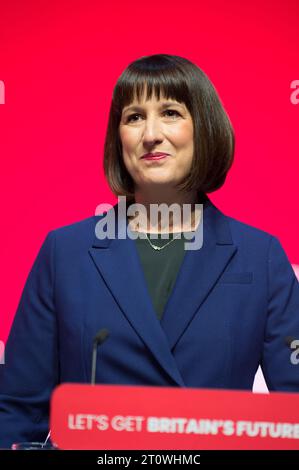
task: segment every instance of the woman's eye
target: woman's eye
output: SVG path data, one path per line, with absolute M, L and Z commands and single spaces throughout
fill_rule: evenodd
M 170 113 L 169 116 L 172 117 L 180 116 L 180 114 L 175 110 L 174 110 L 168 109 L 170 110 L 166 110 L 165 113 Z
M 170 109 L 163 112 L 163 115 L 165 115 L 168 117 L 175 117 L 180 116 L 180 113 L 175 110 Z M 140 114 L 136 113 L 135 114 L 129 115 L 127 118 L 127 123 L 133 122 L 137 122 L 139 117 L 143 117 Z
M 137 121 L 133 118 L 140 116 L 140 114 L 133 114 L 129 116 L 128 115 L 127 122 L 132 122 L 133 120 L 133 122 Z

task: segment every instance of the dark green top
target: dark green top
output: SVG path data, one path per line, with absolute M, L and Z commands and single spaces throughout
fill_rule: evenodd
M 171 293 L 181 266 L 186 252 L 184 248 L 184 243 L 191 240 L 184 237 L 184 232 L 181 232 L 181 238 L 178 238 L 178 233 L 170 233 L 166 235 L 170 238 L 163 239 L 161 234 L 156 234 L 159 238 L 153 238 L 153 233 L 147 233 L 152 244 L 160 247 L 165 246 L 163 250 L 156 250 L 152 248 L 147 238 L 137 238 L 135 241 L 151 299 L 158 318 L 161 320 L 166 304 Z

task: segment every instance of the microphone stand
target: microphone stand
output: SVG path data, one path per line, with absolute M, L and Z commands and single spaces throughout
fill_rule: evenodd
M 104 328 L 100 330 L 99 331 L 96 335 L 93 342 L 92 362 L 91 373 L 91 385 L 95 385 L 96 372 L 97 360 L 97 352 L 98 346 L 102 344 L 106 340 L 109 335 L 109 331 Z

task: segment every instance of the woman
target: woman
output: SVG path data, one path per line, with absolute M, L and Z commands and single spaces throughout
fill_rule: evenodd
M 126 212 L 121 214 L 119 203 L 105 214 L 50 232 L 39 253 L 26 283 L 6 348 L 6 364 L 0 368 L 0 446 L 10 446 L 13 441 L 43 440 L 48 432 L 49 399 L 53 388 L 61 382 L 90 382 L 93 338 L 102 327 L 108 329 L 109 337 L 100 347 L 96 383 L 238 389 L 251 390 L 257 368 L 261 364 L 269 390 L 299 391 L 298 367 L 292 363 L 290 341 L 299 337 L 299 286 L 287 257 L 278 240 L 271 235 L 226 216 L 213 205 L 206 195 L 222 186 L 233 160 L 234 138 L 232 127 L 212 84 L 199 68 L 184 58 L 162 54 L 142 58 L 129 65 L 116 83 L 110 112 L 104 155 L 105 174 L 112 190 L 117 196 L 126 196 Z M 174 203 L 183 217 L 171 217 L 166 222 L 165 211 L 154 221 L 149 210 L 162 202 L 169 209 Z M 187 236 L 193 242 L 202 229 L 203 239 L 199 249 L 184 249 Z M 103 237 L 99 231 L 113 219 L 117 233 Z M 133 211 L 134 203 L 145 209 L 143 218 Z M 184 207 L 190 208 L 189 217 L 184 217 Z M 119 236 L 124 227 L 128 236 Z

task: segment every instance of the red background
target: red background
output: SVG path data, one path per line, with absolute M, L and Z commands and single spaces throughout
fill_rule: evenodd
M 0 79 L 5 83 L 5 104 L 0 105 L 1 207 L 1 272 L 0 339 L 5 340 L 26 278 L 39 249 L 48 231 L 93 215 L 97 205 L 104 202 L 115 203 L 116 199 L 104 179 L 102 167 L 103 146 L 112 91 L 118 77 L 128 64 L 141 56 L 162 53 L 181 55 L 194 62 L 206 72 L 216 87 L 233 123 L 236 133 L 236 153 L 234 165 L 223 188 L 211 195 L 212 201 L 227 214 L 271 233 L 280 239 L 292 263 L 299 264 L 299 251 L 297 245 L 298 169 L 298 128 L 299 106 L 291 103 L 291 81 L 299 79 L 298 62 L 298 28 L 299 4 L 297 0 L 203 1 L 193 0 L 177 1 L 171 0 L 144 2 L 133 0 L 126 3 L 122 1 L 62 0 L 0 0 Z

